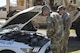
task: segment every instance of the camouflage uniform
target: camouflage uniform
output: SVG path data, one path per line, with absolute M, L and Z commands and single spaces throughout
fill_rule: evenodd
M 64 30 L 64 36 L 62 38 L 62 42 L 61 40 L 62 44 L 61 48 L 62 46 L 61 50 L 62 49 L 61 53 L 67 53 L 67 48 L 68 40 L 70 32 L 70 28 L 72 24 L 71 19 L 69 14 L 65 12 L 62 16 L 63 20 Z
M 47 36 L 51 39 L 51 43 L 50 48 L 51 48 L 53 53 L 60 53 L 61 47 L 60 49 L 61 45 L 61 41 L 64 34 L 63 25 L 63 21 L 61 16 L 60 18 L 60 15 L 58 13 L 54 12 L 52 13 L 51 13 L 49 17 L 47 19 L 47 27 L 48 25 L 47 30 Z

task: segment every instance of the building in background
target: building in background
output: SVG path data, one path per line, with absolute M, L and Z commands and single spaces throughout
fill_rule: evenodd
M 12 0 L 6 0 L 6 7 L 5 5 L 6 10 L 5 11 L 1 9 L 2 7 L 0 9 L 0 18 L 6 18 L 7 14 L 12 11 L 17 10 L 23 10 L 32 6 L 33 6 L 33 0 L 14 0 L 15 4 L 12 3 Z
M 43 4 L 47 5 L 51 10 L 55 5 L 60 5 L 61 4 L 61 0 L 11 0 L 6 0 L 6 7 L 5 5 L 6 11 L 2 12 L 2 10 L 0 11 L 1 13 L 0 12 L 0 17 L 3 17 L 1 16 L 6 17 L 7 13 L 11 12 L 9 11 L 19 10 L 23 10 L 28 8 L 32 6 L 41 5 L 45 5 Z M 79 5 L 80 7 L 80 0 L 74 0 L 77 5 Z M 14 4 L 12 4 L 13 1 L 16 3 Z M 4 15 L 1 14 L 4 13 Z M 63 1 L 64 0 L 62 0 L 62 1 Z M 73 0 L 72 0 L 72 1 L 73 1 Z

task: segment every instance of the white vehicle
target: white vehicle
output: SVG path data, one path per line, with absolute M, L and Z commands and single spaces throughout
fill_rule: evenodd
M 31 23 L 32 19 L 39 15 L 41 12 L 41 10 L 43 6 L 35 6 L 30 8 L 29 8 L 20 12 L 13 16 L 1 27 L 0 32 L 0 53 L 51 53 L 51 51 L 49 47 L 50 45 L 50 41 L 47 37 L 43 37 L 45 36 L 41 33 L 36 32 L 35 28 L 34 27 Z

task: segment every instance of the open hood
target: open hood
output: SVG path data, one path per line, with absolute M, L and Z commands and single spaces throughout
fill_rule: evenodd
M 4 28 L 10 25 L 21 24 L 23 24 L 21 26 L 22 28 L 20 29 L 28 30 L 32 31 L 34 28 L 31 22 L 32 19 L 39 15 L 42 11 L 41 10 L 43 6 L 33 6 L 35 7 L 31 7 L 20 12 L 11 17 L 1 28 Z

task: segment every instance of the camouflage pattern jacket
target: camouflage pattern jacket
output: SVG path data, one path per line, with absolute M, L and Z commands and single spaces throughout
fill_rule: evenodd
M 50 15 L 49 17 L 48 15 L 47 22 L 47 35 L 51 40 L 51 42 L 55 42 L 60 41 L 64 33 L 63 22 L 62 16 L 61 18 L 60 15 L 57 13 L 56 12 L 52 12 Z M 52 39 L 53 39 L 53 40 L 52 41 Z

